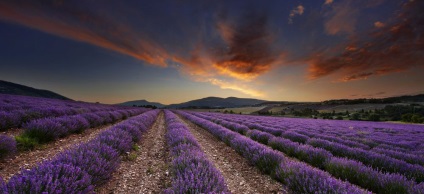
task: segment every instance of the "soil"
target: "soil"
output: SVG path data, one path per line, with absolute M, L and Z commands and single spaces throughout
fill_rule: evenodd
M 227 184 L 228 189 L 233 193 L 256 193 L 254 194 L 262 193 L 266 194 L 275 193 L 289 193 L 285 187 L 280 183 L 273 179 L 269 176 L 261 173 L 257 168 L 248 164 L 247 160 L 245 159 L 234 150 L 208 132 L 204 129 L 187 120 L 180 116 L 179 115 L 180 120 L 187 125 L 190 131 L 196 139 L 208 158 L 222 174 Z
M 11 136 L 16 136 L 22 133 L 24 130 L 23 128 L 12 128 L 14 129 L 9 129 L 6 131 L 0 132 L 0 134 Z
M 137 156 L 134 161 L 127 160 L 122 162 L 118 170 L 113 175 L 112 179 L 104 185 L 96 189 L 96 192 L 104 194 L 109 193 L 162 193 L 163 190 L 170 186 L 170 179 L 168 170 L 168 166 L 170 159 L 165 137 L 166 129 L 164 117 L 164 113 L 162 111 L 153 125 L 142 137 L 142 138 L 138 144 L 139 150 L 131 153 Z
M 35 150 L 31 150 L 19 152 L 16 156 L 0 161 L 0 176 L 6 181 L 11 178 L 14 174 L 18 173 L 23 169 L 29 169 L 36 166 L 39 163 L 45 160 L 51 159 L 57 154 L 77 144 L 86 142 L 92 139 L 98 135 L 102 131 L 112 126 L 111 124 L 99 127 L 87 129 L 83 133 L 79 134 L 72 134 L 66 137 L 53 142 L 48 144 L 43 145 Z

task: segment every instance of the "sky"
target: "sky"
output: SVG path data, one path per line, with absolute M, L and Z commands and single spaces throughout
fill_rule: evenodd
M 91 102 L 114 103 L 144 99 L 165 104 L 178 103 L 209 96 L 253 98 L 284 101 L 319 101 L 344 98 L 373 98 L 424 93 L 424 1 L 420 0 L 254 0 L 167 0 L 149 1 L 75 0 L 71 1 L 57 0 L 34 1 L 30 0 L 1 0 L 0 5 L 0 80 L 9 81 L 37 88 L 48 89 L 73 99 Z

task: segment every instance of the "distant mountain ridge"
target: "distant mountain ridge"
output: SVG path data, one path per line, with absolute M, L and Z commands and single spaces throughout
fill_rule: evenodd
M 251 106 L 266 102 L 265 100 L 254 99 L 248 98 L 244 98 L 230 97 L 226 98 L 214 97 L 205 97 L 207 98 L 203 98 L 182 103 L 178 104 L 172 104 L 165 107 L 168 108 L 231 108 L 236 107 Z
M 28 96 L 39 97 L 56 99 L 65 100 L 71 100 L 71 99 L 56 93 L 48 90 L 38 89 L 14 83 L 1 80 L 0 81 L 0 94 L 4 94 L 19 95 Z
M 117 104 L 119 105 L 126 106 L 141 106 L 150 105 L 155 106 L 159 108 L 161 108 L 165 107 L 165 105 L 157 102 L 150 102 L 146 100 L 136 100 L 132 101 L 129 101 Z

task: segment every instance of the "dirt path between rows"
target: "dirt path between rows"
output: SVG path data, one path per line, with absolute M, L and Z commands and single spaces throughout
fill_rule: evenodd
M 6 131 L 4 131 L 0 132 L 0 134 L 11 136 L 16 136 L 22 133 L 23 131 L 24 133 L 24 129 L 22 128 L 12 128 L 14 129 L 9 129 Z
M 32 150 L 20 152 L 12 158 L 0 162 L 0 176 L 6 181 L 11 178 L 14 174 L 18 173 L 23 169 L 29 169 L 36 166 L 40 162 L 53 158 L 57 154 L 71 147 L 76 144 L 87 142 L 95 137 L 102 131 L 112 126 L 112 124 L 108 124 L 100 127 L 87 129 L 83 133 L 79 134 L 72 134 L 66 137 L 50 143 L 43 145 L 39 148 Z
M 143 135 L 141 140 L 138 144 L 140 150 L 133 152 L 137 154 L 135 161 L 126 161 L 122 162 L 118 170 L 114 174 L 112 179 L 107 183 L 96 190 L 97 193 L 107 194 L 108 193 L 130 193 L 132 194 L 141 193 L 145 194 L 150 193 L 161 193 L 166 188 L 170 186 L 170 177 L 168 177 L 168 166 L 170 159 L 165 137 L 166 130 L 164 117 L 164 113 L 161 112 L 152 127 Z
M 270 176 L 262 174 L 258 169 L 253 166 L 250 166 L 247 161 L 234 150 L 218 139 L 214 137 L 211 133 L 178 115 L 181 121 L 188 126 L 189 130 L 195 137 L 208 158 L 223 175 L 229 189 L 233 193 L 256 193 L 254 194 L 262 193 L 266 194 L 275 193 L 288 193 L 282 184 L 272 179 Z

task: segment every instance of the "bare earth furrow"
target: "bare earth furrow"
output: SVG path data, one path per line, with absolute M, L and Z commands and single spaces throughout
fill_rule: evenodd
M 269 176 L 263 174 L 253 166 L 250 166 L 247 161 L 230 147 L 202 128 L 179 116 L 180 120 L 187 125 L 190 131 L 196 139 L 207 156 L 209 160 L 213 162 L 216 167 L 223 175 L 229 189 L 233 193 L 288 193 L 284 188 L 282 184 L 274 180 Z
M 168 169 L 169 157 L 165 137 L 166 130 L 164 116 L 163 112 L 161 112 L 151 129 L 148 130 L 147 133 L 143 134 L 142 138 L 138 145 L 140 149 L 136 151 L 137 157 L 134 161 L 128 161 L 122 162 L 118 170 L 114 174 L 112 179 L 105 185 L 97 190 L 98 193 L 161 193 L 170 183 Z

